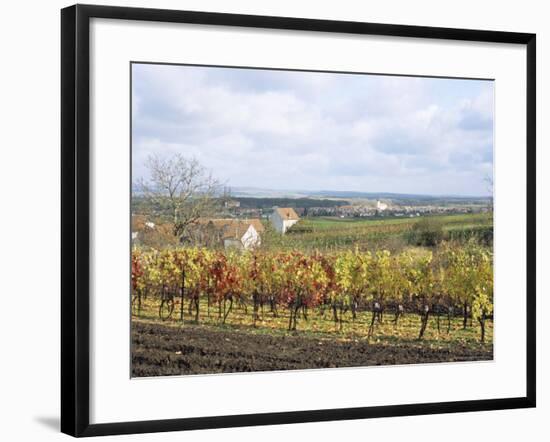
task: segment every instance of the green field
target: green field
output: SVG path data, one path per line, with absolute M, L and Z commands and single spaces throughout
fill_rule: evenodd
M 357 247 L 362 250 L 382 248 L 394 251 L 403 249 L 409 245 L 408 237 L 415 224 L 427 219 L 440 226 L 446 239 L 466 240 L 472 236 L 485 238 L 489 233 L 492 240 L 493 214 L 479 213 L 477 214 L 466 214 L 411 217 L 397 217 L 377 219 L 322 217 L 310 217 L 304 218 L 282 237 L 271 234 L 266 235 L 265 245 L 269 248 L 312 250 L 337 250 Z
M 327 229 L 356 229 L 361 227 L 366 228 L 371 228 L 379 226 L 400 226 L 404 229 L 408 228 L 418 221 L 427 218 L 435 219 L 449 229 L 456 228 L 464 228 L 478 226 L 488 226 L 492 225 L 492 215 L 485 213 L 479 213 L 477 214 L 436 215 L 415 217 L 393 217 L 373 219 L 356 218 L 318 217 L 304 218 L 302 222 L 315 228 L 320 230 Z

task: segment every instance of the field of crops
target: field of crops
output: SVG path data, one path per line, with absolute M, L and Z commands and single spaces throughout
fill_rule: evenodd
M 394 251 L 402 249 L 408 244 L 408 236 L 414 226 L 425 219 L 429 219 L 435 224 L 440 226 L 447 239 L 459 239 L 465 242 L 472 237 L 476 238 L 488 236 L 492 239 L 493 220 L 490 214 L 481 213 L 477 214 L 465 214 L 422 217 L 400 217 L 377 219 L 353 218 L 317 217 L 306 218 L 301 221 L 283 237 L 276 237 L 272 239 L 273 247 L 277 249 L 326 250 L 344 250 L 354 246 L 364 250 L 376 248 L 384 248 Z
M 132 368 L 134 376 L 144 376 L 266 370 L 492 359 L 493 325 L 493 268 L 492 247 L 469 233 L 478 229 L 492 229 L 492 220 L 487 214 L 438 216 L 437 223 L 443 233 L 460 232 L 459 240 L 443 240 L 434 247 L 411 246 L 406 237 L 420 220 L 402 218 L 375 220 L 327 218 L 304 219 L 297 232 L 275 236 L 276 241 L 251 251 L 183 247 L 158 250 L 134 247 L 132 254 Z M 379 247 L 393 240 L 400 243 L 394 248 Z
M 332 230 L 330 231 L 361 228 L 370 229 L 393 227 L 398 226 L 401 231 L 407 230 L 420 220 L 428 217 L 421 217 L 403 217 L 381 218 L 376 219 L 354 218 L 318 217 L 306 218 L 304 222 L 312 226 L 318 230 Z M 485 213 L 478 213 L 476 214 L 464 214 L 429 216 L 429 218 L 436 220 L 448 229 L 463 228 L 478 226 L 492 226 L 492 215 Z
M 255 321 L 251 309 L 244 303 L 236 305 L 224 322 L 219 313 L 218 305 L 212 303 L 208 305 L 206 298 L 199 306 L 199 321 L 195 320 L 194 302 L 184 302 L 184 320 L 182 324 L 180 313 L 180 299 L 174 299 L 174 309 L 172 315 L 161 320 L 159 316 L 160 301 L 156 298 L 150 297 L 142 300 L 140 312 L 134 309 L 133 317 L 136 322 L 160 322 L 167 326 L 197 325 L 256 334 L 268 334 L 274 336 L 289 336 L 288 328 L 289 316 L 288 311 L 280 309 L 275 315 L 270 305 L 259 306 L 258 315 Z M 418 332 L 421 326 L 422 316 L 416 312 L 403 313 L 395 323 L 395 311 L 388 309 L 383 316 L 381 322 L 375 321 L 375 327 L 371 342 L 376 343 L 393 344 L 400 340 L 409 343 L 423 343 L 429 346 L 450 346 L 456 342 L 474 345 L 480 343 L 480 331 L 469 316 L 464 328 L 464 318 L 458 313 L 450 317 L 442 311 L 432 312 L 422 341 L 418 340 Z M 355 320 L 352 315 L 344 315 L 341 329 L 339 323 L 335 323 L 331 310 L 311 309 L 304 315 L 300 314 L 298 330 L 290 334 L 301 334 L 316 338 L 346 341 L 357 339 L 367 339 L 373 312 L 367 309 L 357 310 Z M 487 320 L 487 343 L 492 343 L 492 320 Z
M 481 346 L 488 355 L 492 346 L 493 278 L 491 250 L 470 241 L 467 245 L 443 245 L 436 250 L 412 249 L 396 254 L 383 250 L 368 252 L 353 251 L 309 254 L 297 251 L 287 252 L 232 252 L 195 248 L 187 248 L 158 251 L 134 250 L 132 258 L 132 304 L 135 321 L 158 321 L 179 326 L 189 324 L 237 330 L 241 332 L 282 337 L 300 332 L 306 336 L 342 342 L 356 340 L 385 345 L 401 345 L 422 342 L 421 347 L 450 351 L 457 345 Z
M 135 309 L 132 324 L 132 375 L 136 377 L 196 374 L 362 366 L 491 360 L 493 356 L 493 321 L 487 319 L 485 343 L 480 342 L 479 330 L 468 316 L 465 327 L 463 317 L 459 315 L 450 316 L 438 311 L 430 315 L 424 337 L 418 340 L 418 332 L 422 324 L 422 316 L 417 313 L 404 313 L 395 323 L 395 312 L 388 310 L 381 321 L 376 321 L 373 336 L 368 335 L 374 312 L 366 310 L 357 311 L 355 320 L 350 313 L 344 316 L 343 327 L 334 322 L 331 311 L 311 308 L 306 315 L 300 314 L 298 331 L 288 331 L 289 311 L 281 308 L 275 315 L 269 304 L 258 308 L 258 318 L 254 320 L 250 307 L 245 303 L 237 304 L 225 321 L 220 317 L 218 306 L 203 299 L 199 306 L 199 319 L 195 320 L 194 303 L 186 300 L 184 304 L 184 321 L 180 321 L 181 300 L 175 299 L 172 316 L 159 321 L 159 299 L 150 296 L 142 301 L 140 312 Z

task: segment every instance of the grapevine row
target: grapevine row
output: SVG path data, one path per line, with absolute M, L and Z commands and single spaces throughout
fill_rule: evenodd
M 384 313 L 392 311 L 395 324 L 405 312 L 415 312 L 421 316 L 419 338 L 423 337 L 431 314 L 439 315 L 445 313 L 450 324 L 451 317 L 460 311 L 463 315 L 465 328 L 469 317 L 479 323 L 482 343 L 485 339 L 486 320 L 493 315 L 493 266 L 492 251 L 473 242 L 459 246 L 445 243 L 435 251 L 407 251 L 396 254 L 384 250 L 373 252 L 350 251 L 331 253 L 305 253 L 297 251 L 274 252 L 258 251 L 245 252 L 212 250 L 203 248 L 182 248 L 158 251 L 132 250 L 132 291 L 139 314 L 142 299 L 150 296 L 159 299 L 159 314 L 163 319 L 172 314 L 177 299 L 180 307 L 179 317 L 184 320 L 184 301 L 188 301 L 189 311 L 196 322 L 200 322 L 200 303 L 203 299 L 210 306 L 217 306 L 219 320 L 224 323 L 237 304 L 247 311 L 250 307 L 254 326 L 259 317 L 259 309 L 268 306 L 273 315 L 279 315 L 282 308 L 287 312 L 289 330 L 296 330 L 299 317 L 307 318 L 308 310 L 318 308 L 323 312 L 330 311 L 337 326 L 341 331 L 346 314 L 354 319 L 359 309 L 372 311 L 368 334 L 372 336 L 376 322 L 382 322 Z

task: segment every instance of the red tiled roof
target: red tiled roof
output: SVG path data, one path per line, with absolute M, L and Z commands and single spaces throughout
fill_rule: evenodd
M 244 220 L 242 219 L 203 219 L 198 220 L 198 224 L 209 226 L 207 225 L 212 225 L 215 229 L 220 230 L 224 239 L 241 239 L 251 225 L 252 225 L 257 232 L 260 233 L 264 231 L 263 225 L 259 219 Z
M 298 216 L 293 208 L 275 208 L 276 211 L 283 220 L 299 220 L 299 216 Z

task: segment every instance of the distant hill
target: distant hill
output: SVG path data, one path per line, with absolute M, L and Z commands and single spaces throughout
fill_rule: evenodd
M 454 204 L 465 204 L 470 205 L 487 204 L 491 201 L 489 196 L 430 195 L 383 192 L 342 191 L 330 190 L 320 190 L 316 191 L 296 190 L 267 189 L 252 187 L 231 187 L 231 198 L 241 201 L 241 207 L 270 207 L 274 206 L 293 207 L 331 207 L 348 204 L 354 199 L 383 200 L 389 200 L 396 204 L 405 205 L 413 205 L 435 204 L 439 205 Z M 140 198 L 142 195 L 137 188 L 132 187 L 133 197 Z
M 324 199 L 369 199 L 373 200 L 382 199 L 390 200 L 398 202 L 434 203 L 444 201 L 452 203 L 487 203 L 491 198 L 487 196 L 468 196 L 446 195 L 425 195 L 382 192 L 339 191 L 329 190 L 310 191 L 300 190 L 287 190 L 265 189 L 249 187 L 236 187 L 231 189 L 232 196 L 236 198 L 242 197 L 251 198 L 266 198 L 303 199 L 307 198 Z
M 232 199 L 239 201 L 241 208 L 253 208 L 270 209 L 275 206 L 282 207 L 304 208 L 319 207 L 325 207 L 325 208 L 342 206 L 349 204 L 349 200 L 338 199 L 316 198 L 304 198 L 263 197 L 250 197 L 234 196 L 233 194 Z

